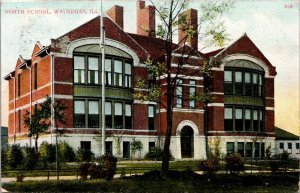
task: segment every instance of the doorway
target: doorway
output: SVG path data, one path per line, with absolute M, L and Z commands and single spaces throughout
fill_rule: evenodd
M 182 158 L 193 158 L 194 156 L 194 133 L 192 128 L 188 126 L 184 126 L 181 131 L 180 137 L 181 141 L 181 154 Z

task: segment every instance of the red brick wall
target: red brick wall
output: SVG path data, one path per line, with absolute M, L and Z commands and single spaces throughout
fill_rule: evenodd
M 58 127 L 69 128 L 73 128 L 73 111 L 74 113 L 73 108 L 74 108 L 73 105 L 73 100 L 71 99 L 57 99 L 60 100 L 62 105 L 63 105 L 68 108 L 64 111 L 64 112 L 66 123 L 65 125 L 61 124 L 58 125 Z
M 123 29 L 123 7 L 121 6 L 115 5 L 106 12 L 107 14 L 116 24 Z
M 56 57 L 54 58 L 55 68 L 55 72 L 54 70 L 55 76 L 55 81 L 69 82 L 73 83 L 73 59 L 71 58 Z
M 224 107 L 211 106 L 209 107 L 208 108 L 208 131 L 224 131 Z
M 274 95 L 274 78 L 265 78 L 265 97 L 272 97 L 273 99 Z
M 133 112 L 133 126 L 134 130 L 148 130 L 148 105 L 146 104 L 133 104 L 134 111 Z
M 48 55 L 43 58 L 43 59 L 38 62 L 38 71 L 37 86 L 38 88 L 43 86 L 51 82 L 51 57 L 52 56 Z
M 265 113 L 265 131 L 268 132 L 274 132 L 274 111 L 270 110 L 266 110 Z

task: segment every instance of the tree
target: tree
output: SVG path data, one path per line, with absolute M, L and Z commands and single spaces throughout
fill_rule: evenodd
M 209 84 L 209 79 L 211 76 L 210 70 L 216 61 L 212 59 L 202 61 L 202 64 L 197 64 L 200 68 L 196 68 L 187 72 L 184 68 L 184 64 L 188 63 L 192 56 L 201 55 L 197 49 L 197 48 L 190 46 L 179 46 L 184 44 L 192 38 L 199 35 L 201 39 L 206 38 L 209 46 L 215 45 L 219 46 L 223 46 L 228 39 L 228 34 L 225 33 L 225 28 L 223 22 L 219 21 L 221 15 L 231 7 L 232 3 L 230 2 L 212 2 L 210 1 L 205 4 L 201 5 L 201 13 L 200 22 L 195 25 L 192 25 L 189 18 L 184 14 L 181 13 L 188 8 L 189 0 L 170 0 L 157 2 L 152 0 L 149 1 L 154 5 L 159 18 L 159 23 L 157 27 L 157 31 L 156 36 L 164 40 L 164 47 L 162 51 L 165 55 L 159 59 L 153 60 L 150 57 L 146 62 L 149 73 L 153 78 L 153 84 L 146 93 L 142 90 L 134 93 L 134 98 L 141 100 L 151 100 L 155 101 L 160 105 L 159 108 L 164 108 L 166 111 L 166 131 L 164 143 L 162 164 L 161 167 L 161 174 L 164 178 L 169 168 L 169 152 L 173 123 L 172 119 L 173 115 L 174 99 L 176 99 L 176 90 L 178 90 L 178 85 L 181 84 L 179 76 L 183 74 L 186 76 L 197 75 L 202 74 L 204 76 L 205 84 Z M 209 88 L 202 93 L 193 95 L 188 97 L 198 102 L 201 101 L 205 104 L 212 100 Z M 177 30 L 177 26 L 185 34 L 177 44 L 173 44 L 173 38 Z M 143 88 L 147 88 L 145 81 L 140 78 L 136 79 L 136 86 Z M 161 76 L 165 80 L 163 85 L 161 81 Z M 175 61 L 176 67 L 172 66 Z

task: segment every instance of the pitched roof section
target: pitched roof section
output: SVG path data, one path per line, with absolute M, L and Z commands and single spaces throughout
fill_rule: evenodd
M 247 54 L 255 57 L 263 61 L 268 67 L 270 71 L 270 75 L 275 76 L 276 74 L 276 69 L 263 54 L 257 47 L 253 42 L 247 35 L 246 32 L 242 37 L 238 39 L 230 45 L 216 54 L 215 57 L 223 58 L 229 55 L 234 54 L 239 54 L 237 53 L 243 54 Z
M 299 140 L 299 136 L 296 135 L 280 128 L 276 127 L 275 130 L 275 136 L 276 140 Z
M 51 50 L 57 52 L 65 52 L 67 48 L 67 47 L 72 41 L 83 38 L 94 37 L 100 37 L 100 16 L 97 17 L 87 22 L 71 31 L 56 39 L 52 39 L 51 46 Z M 104 26 L 107 30 L 105 32 L 106 38 L 114 40 L 123 43 L 128 46 L 137 53 L 141 60 L 145 60 L 147 58 L 148 54 L 143 47 L 138 44 L 132 37 L 125 32 L 109 18 L 107 17 L 103 18 L 104 22 Z

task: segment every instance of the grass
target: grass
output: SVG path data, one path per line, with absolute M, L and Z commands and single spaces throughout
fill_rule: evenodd
M 231 192 L 270 192 L 274 193 L 297 192 L 298 173 L 281 174 L 273 175 L 248 175 L 233 176 L 225 174 L 220 174 L 212 177 L 208 177 L 204 175 L 199 175 L 188 172 L 172 172 L 169 178 L 163 180 L 157 177 L 158 172 L 152 172 L 151 174 L 135 177 L 131 177 L 115 179 L 113 181 L 109 182 L 102 180 L 93 180 L 81 181 L 83 180 L 61 181 L 58 182 L 54 181 L 28 181 L 15 183 L 3 184 L 3 188 L 7 189 L 10 192 L 89 192 L 166 192 L 215 192 L 225 193 Z

